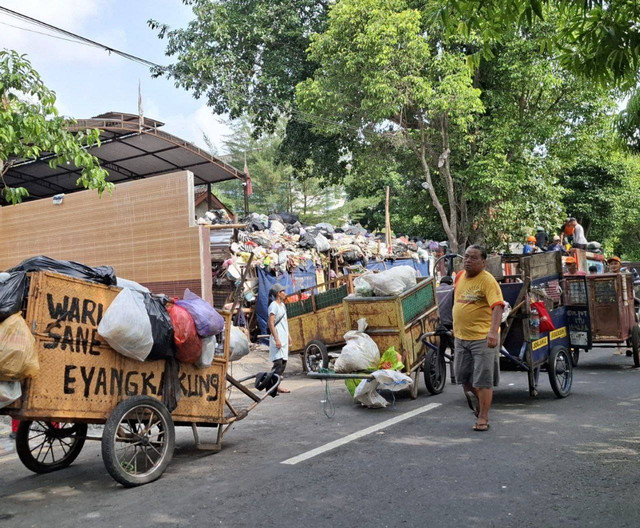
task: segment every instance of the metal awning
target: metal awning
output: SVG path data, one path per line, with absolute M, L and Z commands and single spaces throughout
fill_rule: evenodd
M 177 137 L 159 130 L 165 123 L 145 117 L 140 124 L 139 115 L 110 112 L 90 119 L 79 120 L 68 128 L 72 131 L 95 129 L 101 130 L 101 146 L 89 147 L 88 151 L 99 159 L 101 166 L 109 172 L 108 181 L 119 183 L 189 169 L 194 175 L 194 184 L 199 185 L 234 179 L 245 181 L 245 174 L 196 146 Z M 10 187 L 24 187 L 29 191 L 30 199 L 43 198 L 62 193 L 68 193 L 81 190 L 75 183 L 81 172 L 73 163 L 54 168 L 49 167 L 48 161 L 56 156 L 44 153 L 39 159 L 20 161 L 12 166 L 4 177 Z

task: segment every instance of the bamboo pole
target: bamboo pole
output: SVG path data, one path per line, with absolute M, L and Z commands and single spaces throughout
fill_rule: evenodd
M 390 200 L 390 188 L 388 185 L 386 188 L 385 213 L 385 223 L 386 237 L 387 251 L 389 252 L 391 248 L 391 231 L 390 212 L 389 208 Z

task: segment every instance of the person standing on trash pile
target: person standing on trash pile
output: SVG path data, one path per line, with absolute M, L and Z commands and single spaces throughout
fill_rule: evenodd
M 561 241 L 561 237 L 557 235 L 555 235 L 551 243 L 547 248 L 547 251 L 563 251 L 563 249 Z
M 574 228 L 572 222 L 573 218 L 567 218 L 564 223 L 562 227 L 561 236 L 561 242 L 563 246 L 574 243 L 573 242 Z
M 499 384 L 499 329 L 505 304 L 500 286 L 494 277 L 485 270 L 487 254 L 483 246 L 471 245 L 465 252 L 463 262 L 464 270 L 456 276 L 454 296 L 453 319 L 453 328 L 455 339 L 454 368 L 457 383 L 463 385 L 464 392 L 470 407 L 478 419 L 472 430 L 481 432 L 489 430 L 489 415 L 493 394 L 493 387 Z
M 571 218 L 570 222 L 574 230 L 573 233 L 573 247 L 580 249 L 586 249 L 588 243 L 584 232 L 584 228 L 577 222 L 576 218 Z
M 529 255 L 534 253 L 536 249 L 536 238 L 533 236 L 528 236 L 525 243 L 523 247 L 523 254 L 524 256 Z
M 269 344 L 270 360 L 273 364 L 273 372 L 277 373 L 282 379 L 288 359 L 290 341 L 286 308 L 284 302 L 286 295 L 284 285 L 276 284 L 270 289 L 270 295 L 274 300 L 270 305 L 268 311 L 268 324 L 270 333 Z M 279 386 L 278 393 L 288 393 L 291 391 Z
M 535 238 L 536 240 L 536 246 L 542 251 L 546 250 L 549 241 L 549 237 L 547 233 L 543 227 L 537 227 Z

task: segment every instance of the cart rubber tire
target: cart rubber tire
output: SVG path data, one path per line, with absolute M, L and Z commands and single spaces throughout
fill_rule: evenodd
M 579 361 L 580 349 L 578 348 L 571 348 L 571 358 L 573 366 L 573 368 L 577 366 Z
M 548 360 L 548 373 L 551 386 L 554 392 L 558 398 L 564 398 L 568 396 L 571 390 L 573 374 L 573 365 L 570 353 L 565 347 L 560 346 L 552 347 Z
M 631 343 L 633 354 L 634 367 L 640 367 L 640 327 L 636 324 L 632 327 L 631 338 Z
M 155 398 L 140 395 L 132 397 L 118 404 L 106 421 L 102 438 L 102 455 L 105 466 L 112 478 L 126 487 L 133 487 L 153 482 L 162 476 L 173 456 L 175 445 L 175 430 L 173 421 L 170 413 L 164 404 Z M 158 416 L 161 432 L 153 436 L 164 436 L 160 457 L 147 472 L 140 475 L 133 474 L 126 470 L 118 459 L 117 451 L 117 433 L 124 431 L 125 435 L 132 435 L 124 430 L 123 420 L 133 409 L 143 413 L 151 412 Z M 133 435 L 143 439 L 146 435 Z M 134 457 L 137 463 L 137 448 Z M 144 425 L 144 417 L 141 425 Z
M 85 443 L 88 428 L 87 424 L 77 423 L 70 428 L 71 436 L 60 434 L 65 429 L 58 429 L 52 426 L 52 421 L 21 421 L 16 434 L 16 451 L 23 465 L 33 472 L 43 474 L 59 470 L 68 467 L 78 457 Z M 31 449 L 29 439 L 34 424 L 39 424 L 47 428 L 50 433 L 44 433 L 43 445 L 48 442 L 51 447 L 42 455 L 42 448 L 34 457 L 34 452 L 38 447 Z M 62 449 L 66 453 L 56 462 L 53 447 Z M 48 458 L 50 453 L 53 457 L 52 462 L 48 463 L 43 462 Z M 71 438 L 72 440 L 70 447 L 66 451 L 65 444 Z M 53 445 L 57 440 L 58 446 Z
M 303 364 L 305 372 L 317 372 L 319 368 L 327 369 L 329 365 L 329 357 L 327 348 L 323 342 L 319 340 L 311 340 L 306 346 L 303 352 Z
M 444 355 L 439 353 L 439 351 L 430 350 L 426 352 L 423 368 L 424 380 L 427 390 L 433 395 L 442 393 L 446 384 L 446 364 Z

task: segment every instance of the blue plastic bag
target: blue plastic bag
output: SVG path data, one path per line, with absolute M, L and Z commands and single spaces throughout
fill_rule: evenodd
M 223 317 L 208 303 L 198 296 L 194 294 L 187 288 L 184 293 L 183 300 L 177 300 L 176 304 L 187 310 L 194 320 L 197 332 L 200 337 L 208 337 L 219 334 L 224 330 L 225 323 Z

